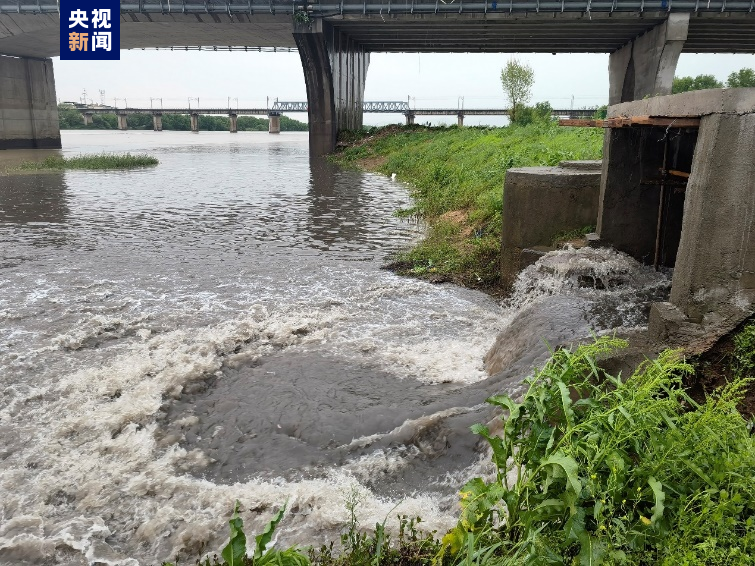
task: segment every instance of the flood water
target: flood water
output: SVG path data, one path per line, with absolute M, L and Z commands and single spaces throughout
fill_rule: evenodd
M 402 278 L 380 269 L 390 255 L 421 237 L 422 226 L 395 218 L 394 211 L 410 204 L 407 188 L 391 179 L 309 161 L 306 134 L 142 132 L 63 132 L 64 155 L 108 151 L 149 152 L 161 161 L 157 167 L 121 172 L 69 172 L 0 177 L 0 564 L 150 564 L 221 547 L 234 500 L 240 500 L 249 532 L 262 526 L 282 503 L 289 501 L 279 543 L 320 543 L 337 538 L 348 517 L 345 500 L 357 498 L 360 522 L 367 527 L 396 514 L 422 516 L 427 529 L 443 532 L 454 524 L 458 488 L 470 477 L 489 472 L 486 452 L 467 428 L 492 417 L 483 400 L 492 393 L 519 391 L 521 379 L 547 356 L 547 347 L 617 327 L 645 324 L 648 301 L 668 293 L 668 278 L 611 251 L 589 250 L 555 252 L 521 274 L 513 299 L 502 305 L 478 292 Z M 2 152 L 0 164 L 29 157 L 30 152 Z M 494 346 L 495 371 L 486 373 L 484 356 Z

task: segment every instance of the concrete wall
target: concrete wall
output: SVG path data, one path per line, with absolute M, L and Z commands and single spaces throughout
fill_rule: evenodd
M 553 237 L 557 234 L 595 224 L 597 219 L 600 187 L 600 161 L 586 162 L 565 162 L 557 167 L 510 168 L 506 173 L 503 203 L 501 272 L 503 283 L 508 286 L 515 280 L 518 273 L 536 258 L 536 254 L 522 253 L 525 249 L 551 246 Z
M 60 148 L 61 144 L 56 94 L 52 63 L 50 59 L 37 60 L 0 56 L 0 149 L 43 148 Z
M 671 302 L 678 307 L 693 321 L 701 321 L 706 314 L 715 311 L 728 317 L 732 310 L 751 309 L 755 301 L 755 176 L 755 112 L 741 116 L 717 114 L 703 117 L 684 209 L 684 223 L 672 285 Z

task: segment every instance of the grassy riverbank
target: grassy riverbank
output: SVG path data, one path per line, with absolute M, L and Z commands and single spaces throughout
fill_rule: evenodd
M 50 156 L 41 161 L 25 161 L 20 164 L 19 169 L 25 171 L 37 171 L 75 169 L 86 170 L 101 170 L 137 168 L 156 165 L 160 162 L 157 158 L 144 154 L 114 154 L 102 153 L 100 154 L 89 154 L 72 157 Z
M 395 173 L 398 179 L 411 185 L 415 205 L 398 214 L 423 218 L 429 225 L 427 237 L 415 247 L 397 257 L 393 266 L 397 271 L 438 281 L 450 281 L 472 287 L 494 288 L 497 284 L 501 234 L 501 216 L 505 170 L 513 167 L 555 165 L 564 160 L 596 159 L 601 157 L 603 132 L 591 129 L 561 128 L 552 123 L 535 123 L 530 125 L 501 128 L 411 127 L 390 126 L 346 134 L 342 141 L 344 146 L 332 158 L 336 163 L 390 175 Z
M 519 401 L 500 394 L 487 401 L 500 408 L 500 420 L 492 426 L 477 425 L 472 429 L 489 443 L 496 474 L 491 478 L 473 478 L 461 487 L 458 525 L 448 533 L 420 534 L 417 519 L 400 518 L 398 536 L 390 538 L 383 522 L 366 535 L 358 526 L 358 504 L 348 507 L 351 519 L 341 539 L 341 551 L 335 552 L 332 545 L 281 551 L 266 548 L 285 511 L 280 510 L 256 541 L 255 558 L 245 556 L 246 541 L 240 517 L 231 519 L 231 539 L 218 560 L 201 564 L 361 566 L 519 566 L 523 565 L 604 566 L 745 566 L 755 564 L 755 450 L 751 406 L 741 404 L 755 374 L 755 326 L 752 322 L 708 352 L 718 363 L 717 378 L 725 374 L 727 384 L 705 396 L 689 395 L 687 387 L 708 371 L 706 359 L 685 360 L 679 352 L 667 351 L 641 364 L 631 376 L 613 376 L 600 369 L 600 361 L 627 346 L 621 339 L 604 337 L 574 350 L 557 350 L 548 362 L 525 380 L 527 391 Z

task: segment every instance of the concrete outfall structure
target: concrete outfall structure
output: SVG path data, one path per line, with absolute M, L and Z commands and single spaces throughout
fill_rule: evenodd
M 509 169 L 506 173 L 503 201 L 501 268 L 502 283 L 508 288 L 512 285 L 520 271 L 533 263 L 546 252 L 552 250 L 553 239 L 557 234 L 596 225 L 600 192 L 601 161 L 565 161 L 554 167 L 530 167 Z
M 709 334 L 712 328 L 727 330 L 755 310 L 755 88 L 706 90 L 609 106 L 608 118 L 624 116 L 646 116 L 678 119 L 699 117 L 699 128 L 649 127 L 645 126 L 610 129 L 606 132 L 598 225 L 599 244 L 613 246 L 644 262 L 674 268 L 670 302 L 652 305 L 649 330 L 655 338 L 678 344 Z
M 61 143 L 53 67 L 50 58 L 41 60 L 4 56 L 0 55 L 0 149 L 34 149 L 61 148 Z

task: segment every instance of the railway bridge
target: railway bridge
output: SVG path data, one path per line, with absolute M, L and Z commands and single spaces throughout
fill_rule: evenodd
M 268 47 L 297 49 L 301 59 L 307 92 L 311 155 L 320 155 L 333 150 L 338 130 L 358 128 L 362 125 L 364 90 L 371 52 L 549 52 L 609 52 L 610 104 L 669 93 L 680 52 L 755 52 L 755 0 L 323 0 L 317 3 L 300 0 L 128 0 L 121 1 L 121 49 L 149 48 L 204 47 L 250 49 Z M 0 0 L 0 147 L 60 147 L 52 57 L 59 56 L 59 20 L 57 3 L 50 0 Z

